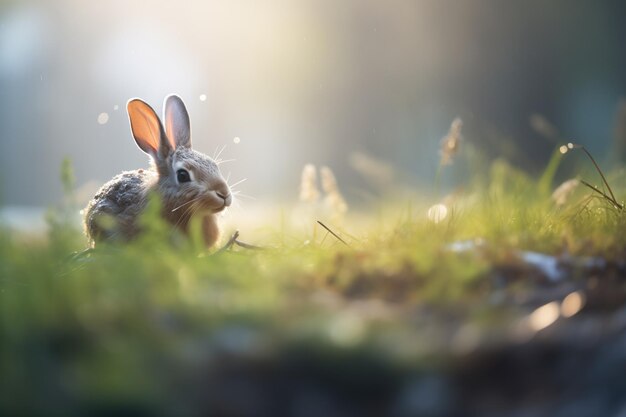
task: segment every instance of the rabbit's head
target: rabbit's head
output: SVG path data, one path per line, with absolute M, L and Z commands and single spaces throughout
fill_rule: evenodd
M 164 100 L 163 124 L 153 109 L 141 99 L 131 99 L 127 105 L 132 134 L 139 148 L 149 155 L 154 162 L 158 175 L 158 191 L 163 200 L 164 210 L 171 217 L 184 216 L 183 212 L 189 217 L 198 211 L 216 213 L 222 211 L 232 203 L 232 194 L 215 161 L 206 155 L 191 149 L 191 133 L 189 117 L 183 101 L 177 95 L 170 95 Z

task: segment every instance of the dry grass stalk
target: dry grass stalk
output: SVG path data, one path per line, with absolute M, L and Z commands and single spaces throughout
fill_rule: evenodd
M 325 229 L 333 236 L 346 246 L 350 247 L 350 245 L 346 242 L 321 221 L 317 220 L 317 223 L 323 227 Z
M 320 192 L 317 185 L 317 170 L 313 164 L 306 164 L 303 169 L 301 177 L 300 188 L 300 196 L 299 198 L 301 202 L 309 203 L 313 203 L 317 202 L 320 196 Z
M 457 117 L 458 118 L 454 119 L 446 136 L 442 139 L 441 143 L 440 154 L 441 158 L 440 163 L 441 166 L 449 165 L 453 164 L 453 160 L 459 150 L 462 139 L 462 132 L 461 132 L 463 123 L 461 119 Z
M 249 244 L 238 240 L 240 234 L 238 230 L 236 230 L 225 245 L 214 253 L 217 254 L 222 253 L 228 251 L 235 245 L 239 246 L 245 249 L 256 250 L 263 250 L 266 248 L 258 246 Z
M 226 244 L 215 253 L 216 254 L 222 253 L 230 249 L 237 240 L 239 236 L 239 232 L 238 230 L 233 233 L 233 234 Z
M 334 174 L 330 168 L 323 165 L 320 169 L 322 188 L 326 195 L 324 200 L 326 205 L 330 210 L 333 217 L 336 218 L 340 218 L 348 211 L 348 206 L 340 191 Z
M 545 117 L 543 115 L 534 113 L 530 117 L 530 124 L 533 130 L 547 139 L 554 141 L 559 140 L 560 137 L 558 129 Z
M 596 186 L 591 184 L 584 180 L 580 180 L 579 182 L 601 196 L 619 210 L 624 210 L 624 205 L 618 202 L 603 172 L 596 161 L 588 150 L 583 145 L 577 144 L 569 143 L 560 147 L 560 152 L 564 154 L 573 149 L 579 149 L 583 151 L 591 161 L 599 174 L 606 189 L 608 190 L 608 194 L 601 190 Z

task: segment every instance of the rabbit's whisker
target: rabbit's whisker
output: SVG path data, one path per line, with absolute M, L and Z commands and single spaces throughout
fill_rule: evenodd
M 245 198 L 253 200 L 256 200 L 256 198 L 246 194 L 244 194 L 239 191 L 234 191 L 233 193 L 232 191 L 232 195 L 239 198 Z
M 194 213 L 193 209 L 196 207 L 192 204 L 186 208 L 182 214 L 178 219 L 174 225 L 174 227 L 173 231 L 177 229 L 183 222 L 187 222 L 192 216 Z M 195 200 L 193 200 L 189 202 L 193 202 Z
M 198 197 L 186 202 L 171 210 L 171 212 L 174 212 L 186 205 L 197 201 L 203 197 L 204 196 L 200 196 Z
M 219 159 L 221 155 L 226 148 L 227 145 L 225 143 L 220 150 L 214 158 L 213 158 L 214 160 Z
M 228 186 L 231 188 L 231 189 L 236 186 L 242 183 L 248 179 L 246 178 L 244 178 L 239 181 L 231 185 Z
M 236 161 L 236 159 L 227 159 L 225 160 L 217 160 L 214 162 L 218 165 L 222 165 L 220 164 Z

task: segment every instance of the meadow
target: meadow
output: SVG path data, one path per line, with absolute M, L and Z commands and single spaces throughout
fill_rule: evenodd
M 304 170 L 300 203 L 272 207 L 246 221 L 226 227 L 221 249 L 206 252 L 198 238 L 182 239 L 160 221 L 158 200 L 153 201 L 143 219 L 146 233 L 128 245 L 100 245 L 89 251 L 77 221 L 71 163 L 67 162 L 61 172 L 66 194 L 61 204 L 48 210 L 46 238 L 27 238 L 4 227 L 0 232 L 0 415 L 146 415 L 311 416 L 616 415 L 624 411 L 626 348 L 625 230 L 623 172 L 619 165 L 600 174 L 582 149 L 562 145 L 541 173 L 527 173 L 502 160 L 466 165 L 472 173 L 461 187 L 445 197 L 432 190 L 403 195 L 391 193 L 369 207 L 349 209 L 326 173 L 325 199 L 306 185 L 315 179 L 310 167 Z M 560 186 L 555 180 L 564 158 L 573 158 L 579 176 Z M 236 227 L 240 234 L 228 242 Z

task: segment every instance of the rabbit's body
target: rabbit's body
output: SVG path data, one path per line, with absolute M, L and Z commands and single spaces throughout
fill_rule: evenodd
M 138 218 L 145 208 L 149 192 L 155 189 L 158 177 L 154 171 L 143 170 L 129 171 L 121 173 L 105 184 L 101 188 L 89 203 L 85 211 L 85 223 L 87 235 L 92 240 L 96 241 L 104 239 L 112 240 L 114 239 L 129 240 L 135 237 L 139 232 Z M 97 220 L 110 218 L 108 225 L 106 220 Z
M 166 123 L 165 130 L 151 107 L 139 100 L 131 100 L 128 105 L 132 133 L 139 147 L 151 156 L 154 163 L 154 168 L 123 172 L 104 185 L 90 202 L 85 211 L 85 232 L 92 243 L 104 240 L 130 240 L 140 233 L 139 218 L 146 206 L 150 195 L 154 193 L 161 197 L 163 217 L 173 226 L 187 234 L 192 217 L 200 215 L 204 240 L 209 247 L 214 245 L 219 237 L 217 214 L 231 204 L 232 198 L 229 188 L 220 173 L 217 164 L 209 157 L 192 149 L 188 116 L 182 100 L 176 96 L 169 96 L 165 102 L 164 119 Z

